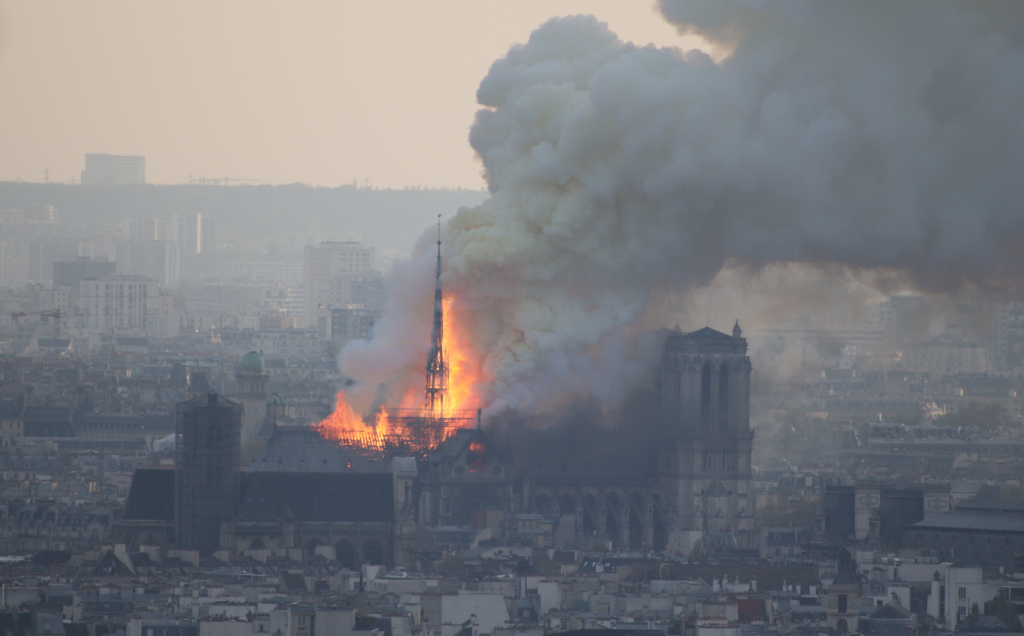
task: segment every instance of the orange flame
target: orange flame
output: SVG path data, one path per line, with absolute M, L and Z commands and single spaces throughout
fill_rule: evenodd
M 450 416 L 452 412 L 467 409 L 475 409 L 480 403 L 478 392 L 484 380 L 479 356 L 467 336 L 467 328 L 456 311 L 454 298 L 450 297 L 443 300 L 444 322 L 444 346 L 446 350 L 449 372 L 449 388 L 445 404 L 446 416 Z
M 391 429 L 391 426 L 388 414 L 383 404 L 380 411 L 377 415 L 375 421 L 375 431 L 381 436 L 387 436 Z
M 392 443 L 406 444 L 420 451 L 428 450 L 456 432 L 459 428 L 472 427 L 475 421 L 472 412 L 480 402 L 479 395 L 480 388 L 485 380 L 480 359 L 471 343 L 465 323 L 456 312 L 453 297 L 443 300 L 444 320 L 444 348 L 449 372 L 448 385 L 443 412 L 427 413 L 422 410 L 423 387 L 411 387 L 401 400 L 397 414 L 393 416 L 382 406 L 370 424 L 350 407 L 343 390 L 337 393 L 335 411 L 316 426 L 318 432 L 326 439 L 371 450 L 383 450 Z
M 382 448 L 388 425 L 387 412 L 382 408 L 375 421 L 376 426 L 370 426 L 355 412 L 347 402 L 344 390 L 337 392 L 335 409 L 329 417 L 320 422 L 317 426 L 318 431 L 322 437 L 337 441 L 353 442 L 369 448 Z
M 336 396 L 336 407 L 329 417 L 325 419 L 318 425 L 323 436 L 336 439 L 350 435 L 366 432 L 367 426 L 361 417 L 355 413 L 346 401 L 345 390 L 340 390 Z

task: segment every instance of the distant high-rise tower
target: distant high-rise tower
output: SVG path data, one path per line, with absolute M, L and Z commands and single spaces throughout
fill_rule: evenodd
M 85 168 L 81 173 L 81 185 L 112 185 L 145 184 L 145 157 L 139 156 L 125 156 L 89 153 L 85 155 Z
M 116 270 L 118 274 L 142 276 L 156 281 L 165 288 L 177 285 L 180 275 L 180 249 L 177 243 L 166 240 L 126 240 L 116 243 Z
M 216 271 L 217 262 L 216 241 L 216 224 L 209 214 L 198 213 L 194 214 L 172 214 L 167 234 L 168 238 L 177 244 L 181 277 L 194 281 L 209 277 Z
M 210 554 L 219 547 L 222 522 L 233 520 L 239 491 L 240 438 L 243 408 L 241 404 L 228 400 L 213 391 L 176 405 L 176 421 L 177 443 L 175 455 L 175 537 L 178 547 L 199 549 L 203 554 Z
M 365 302 L 370 294 L 360 292 L 362 283 L 380 282 L 380 274 L 375 269 L 375 247 L 356 242 L 332 242 L 304 246 L 303 278 L 304 312 L 302 324 L 315 328 L 316 311 L 320 308 L 345 308 L 353 304 Z
M 425 409 L 428 413 L 438 416 L 445 416 L 445 400 L 447 396 L 449 375 L 444 346 L 443 304 L 441 278 L 441 258 L 440 221 L 439 219 L 438 231 L 436 277 L 432 336 L 431 347 L 426 367 Z

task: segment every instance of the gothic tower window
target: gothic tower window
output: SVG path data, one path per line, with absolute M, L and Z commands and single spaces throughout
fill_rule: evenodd
M 752 519 L 743 511 L 749 509 L 748 485 L 752 435 L 749 423 L 750 364 L 747 343 L 737 326 L 731 335 L 706 327 L 690 333 L 666 329 L 658 333 L 665 338 L 661 373 L 660 400 L 666 422 L 676 424 L 674 449 L 666 451 L 666 457 L 659 465 L 676 467 L 666 473 L 678 495 L 678 509 L 672 508 L 673 521 L 679 529 L 702 530 L 730 526 L 752 532 Z M 728 485 L 717 489 L 715 498 L 701 497 L 716 478 L 729 481 Z M 622 529 L 623 520 L 617 519 Z
M 701 417 L 702 423 L 706 425 L 710 422 L 711 414 L 711 389 L 712 371 L 710 363 L 706 363 L 703 367 L 701 381 Z
M 718 420 L 719 428 L 724 430 L 728 428 L 729 414 L 729 372 L 727 364 L 723 362 L 720 368 L 719 376 L 718 411 Z

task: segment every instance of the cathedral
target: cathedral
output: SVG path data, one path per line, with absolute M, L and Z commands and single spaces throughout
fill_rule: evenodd
M 525 438 L 518 444 L 503 443 L 488 427 L 464 428 L 422 457 L 376 456 L 323 439 L 308 427 L 276 427 L 244 471 L 235 476 L 198 474 L 201 466 L 237 466 L 240 440 L 268 415 L 264 384 L 253 382 L 240 391 L 244 405 L 209 393 L 179 406 L 179 449 L 174 470 L 138 469 L 119 525 L 120 539 L 135 550 L 145 545 L 235 555 L 282 553 L 289 555 L 320 554 L 351 568 L 367 563 L 411 567 L 427 553 L 437 553 L 439 531 L 487 529 L 493 539 L 545 547 L 650 550 L 687 554 L 697 548 L 749 547 L 753 539 L 753 499 L 749 492 L 753 435 L 749 424 L 750 362 L 738 323 L 730 335 L 708 328 L 688 333 L 664 328 L 656 334 L 663 349 L 651 419 L 657 419 L 656 435 L 638 436 L 626 432 L 586 433 L 596 447 L 555 446 L 550 459 L 533 453 L 538 446 Z M 199 422 L 217 423 L 217 444 L 201 449 L 210 434 Z M 240 371 L 259 381 L 254 355 Z M 219 518 L 192 516 L 191 510 L 219 511 Z M 262 401 L 256 417 L 245 417 L 250 403 Z M 216 486 L 198 492 L 189 485 L 201 482 Z M 205 453 L 202 463 L 191 459 L 196 452 Z
M 703 542 L 706 547 L 747 547 L 753 544 L 753 500 L 750 491 L 753 432 L 749 425 L 750 362 L 738 322 L 730 335 L 708 328 L 688 333 L 665 329 L 657 333 L 662 347 L 662 359 L 658 375 L 657 398 L 661 422 L 652 448 L 612 474 L 611 462 L 602 462 L 601 468 L 569 464 L 556 471 L 525 464 L 518 473 L 523 482 L 523 509 L 559 515 L 561 524 L 570 515 L 580 547 L 592 536 L 614 547 L 688 553 Z

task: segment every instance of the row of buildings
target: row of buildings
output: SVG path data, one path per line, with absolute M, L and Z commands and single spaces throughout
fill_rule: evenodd
M 307 264 L 298 268 L 306 282 L 284 286 L 265 277 L 203 285 L 169 286 L 161 283 L 163 267 L 174 260 L 169 257 L 173 243 L 156 241 L 151 244 L 124 242 L 117 263 L 84 258 L 51 262 L 53 285 L 32 285 L 4 294 L 0 302 L 0 329 L 16 332 L 31 328 L 31 337 L 50 340 L 49 349 L 72 347 L 71 339 L 77 339 L 77 348 L 89 347 L 89 339 L 104 334 L 131 337 L 172 338 L 184 333 L 208 332 L 212 329 L 253 330 L 272 328 L 313 329 L 320 339 L 340 344 L 352 338 L 368 336 L 371 325 L 382 316 L 386 298 L 383 277 L 373 267 L 374 248 L 356 243 L 330 243 L 306 247 Z M 31 345 L 13 334 L 2 339 L 19 339 L 20 348 L 6 349 L 19 354 Z M 245 270 L 243 266 L 260 264 L 235 263 L 237 272 Z

